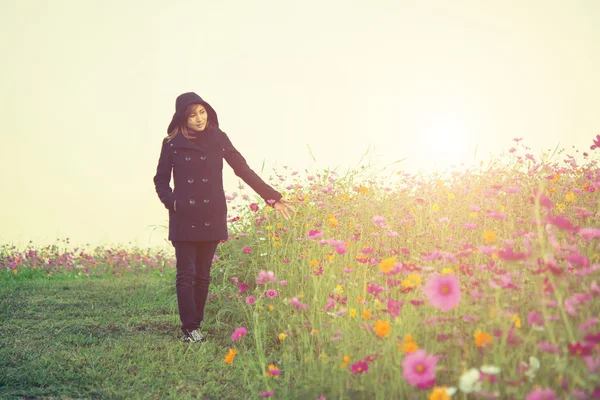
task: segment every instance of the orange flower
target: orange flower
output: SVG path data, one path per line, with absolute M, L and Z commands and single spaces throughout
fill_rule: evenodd
M 225 356 L 224 361 L 225 363 L 230 364 L 233 362 L 237 353 L 238 352 L 234 349 L 231 349 L 230 347 L 228 354 Z
M 396 263 L 396 259 L 392 257 L 393 258 L 389 258 L 383 259 L 380 263 L 379 268 L 381 272 L 388 273 Z
M 404 343 L 403 350 L 405 354 L 408 354 L 416 351 L 420 348 L 419 347 L 416 343 L 411 341 L 412 342 L 408 342 Z
M 484 241 L 487 243 L 492 243 L 496 241 L 497 237 L 496 233 L 493 231 L 485 231 L 484 234 Z
M 431 400 L 451 400 L 451 397 L 447 394 L 446 387 L 435 387 L 430 394 L 428 399 Z
M 362 311 L 362 318 L 366 320 L 366 319 L 370 319 L 371 317 L 371 313 L 370 311 L 365 309 L 365 310 Z
M 390 334 L 391 332 L 391 327 L 388 321 L 382 320 L 378 320 L 375 325 L 374 330 L 375 332 L 378 337 L 384 337 Z
M 338 221 L 335 217 L 334 215 L 330 215 L 329 218 L 328 222 L 329 226 L 333 227 L 337 227 L 339 225 Z
M 474 337 L 477 347 L 485 347 L 489 345 L 491 345 L 492 339 L 491 335 L 488 333 L 484 332 L 480 332 L 479 330 L 475 332 Z

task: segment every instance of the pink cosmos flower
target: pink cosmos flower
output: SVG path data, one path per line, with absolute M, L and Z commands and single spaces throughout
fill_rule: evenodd
M 499 212 L 495 211 L 488 211 L 487 213 L 487 217 L 499 219 L 504 220 L 507 218 L 506 213 Z
M 245 300 L 246 304 L 251 306 L 252 305 L 256 302 L 256 298 L 253 296 L 247 296 Z
M 593 150 L 597 148 L 600 148 L 600 135 L 597 135 L 595 139 L 593 139 L 593 145 L 591 145 L 590 149 Z
M 547 388 L 543 389 L 534 389 L 527 395 L 526 400 L 554 400 L 556 399 L 555 394 L 551 389 Z
M 560 229 L 569 232 L 574 232 L 574 233 L 578 232 L 579 228 L 579 227 L 572 225 L 570 221 L 566 218 L 561 216 L 556 216 L 548 215 L 547 217 L 549 222 Z
M 270 298 L 274 298 L 278 296 L 278 292 L 276 290 L 272 289 L 268 289 L 266 292 L 267 297 Z
M 244 327 L 236 328 L 232 335 L 231 339 L 233 340 L 231 341 L 235 341 L 246 335 L 247 331 L 248 330 Z
M 351 365 L 351 371 L 353 375 L 364 373 L 368 371 L 368 363 L 365 361 L 359 361 Z
M 274 396 L 275 394 L 275 392 L 273 391 L 264 391 L 266 392 L 261 392 L 258 396 L 262 398 Z
M 345 245 L 341 245 L 339 246 L 335 246 L 335 249 L 338 254 L 342 255 L 346 253 L 346 250 Z
M 596 228 L 581 228 L 578 233 L 581 236 L 585 239 L 589 241 L 590 241 L 595 238 L 600 238 L 600 229 Z
M 251 254 L 252 253 L 252 249 L 249 247 L 247 246 L 242 249 L 243 253 L 247 254 Z
M 533 188 L 534 196 L 530 197 L 530 202 L 531 204 L 535 204 L 535 198 L 538 198 L 541 206 L 546 208 L 548 209 L 552 209 L 553 207 L 553 203 L 544 193 L 540 193 L 537 188 Z
M 385 224 L 386 220 L 385 217 L 381 216 L 374 216 L 371 218 L 371 222 L 378 225 L 383 224 Z
M 458 279 L 454 274 L 444 275 L 434 274 L 428 281 L 423 288 L 428 299 L 431 305 L 445 312 L 454 308 L 459 304 L 461 297 L 460 283 Z
M 536 325 L 541 327 L 544 326 L 543 318 L 543 314 L 541 312 L 531 311 L 528 315 L 527 319 L 530 326 L 531 325 Z
M 308 309 L 308 305 L 306 304 L 302 304 L 297 297 L 294 297 L 289 301 L 291 305 L 300 310 L 306 310 Z
M 541 342 L 537 344 L 537 346 L 539 350 L 553 354 L 560 354 L 562 353 L 561 349 L 557 346 L 548 342 Z
M 307 235 L 309 239 L 319 239 L 323 237 L 323 232 L 319 230 L 310 230 L 308 234 Z
M 330 298 L 329 300 L 328 298 L 325 308 L 325 310 L 328 310 L 335 307 L 335 300 Z
M 249 288 L 248 284 L 244 283 L 240 283 L 237 285 L 239 290 L 241 291 L 239 292 L 244 292 L 248 290 Z
M 282 280 L 278 283 L 282 286 L 286 286 L 288 282 L 286 280 Z
M 367 287 L 367 293 L 373 294 L 376 298 L 384 289 L 385 288 L 379 285 L 373 284 Z
M 523 260 L 527 258 L 529 256 L 525 253 L 521 252 L 514 252 L 513 248 L 509 246 L 508 245 L 505 249 L 501 250 L 498 251 L 498 257 L 504 260 L 514 261 Z
M 257 212 L 259 208 L 259 206 L 255 203 L 251 203 L 249 207 L 250 207 L 250 208 L 253 212 Z
M 595 358 L 591 356 L 584 356 L 583 358 L 585 362 L 588 369 L 588 372 L 592 374 L 596 372 L 596 370 L 600 368 L 600 357 Z
M 570 354 L 576 356 L 590 356 L 593 347 L 590 343 L 586 342 L 574 342 L 576 343 L 568 344 L 567 346 Z
M 257 280 L 257 284 L 261 285 L 266 283 L 269 282 L 276 282 L 277 278 L 276 277 L 272 271 L 268 271 L 261 270 L 258 275 L 256 279 Z
M 420 350 L 407 354 L 402 363 L 402 367 L 403 371 L 402 376 L 410 385 L 422 389 L 427 389 L 435 385 L 435 379 L 437 361 L 436 357 L 428 354 L 425 350 L 419 349 Z

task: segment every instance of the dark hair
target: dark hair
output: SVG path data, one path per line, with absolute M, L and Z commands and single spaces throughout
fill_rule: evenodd
M 205 106 L 201 103 L 189 104 L 179 122 L 175 127 L 172 132 L 168 132 L 167 141 L 172 140 L 179 132 L 188 139 L 194 138 L 190 134 L 190 133 L 187 127 L 187 120 L 192 113 L 196 108 L 196 106 L 200 105 Z M 207 119 L 207 125 L 204 130 L 211 129 L 217 127 L 214 121 L 212 114 L 209 110 L 209 107 L 205 107 L 208 114 Z

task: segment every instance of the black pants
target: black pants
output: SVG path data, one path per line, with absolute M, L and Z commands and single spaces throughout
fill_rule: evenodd
M 176 289 L 179 313 L 181 322 L 181 329 L 190 331 L 199 328 L 204 316 L 204 309 L 207 298 L 210 281 L 210 270 L 215 252 L 220 241 L 207 241 L 205 242 L 172 242 L 176 253 Z

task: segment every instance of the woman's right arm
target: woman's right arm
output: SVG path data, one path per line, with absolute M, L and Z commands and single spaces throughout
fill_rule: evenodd
M 160 200 L 168 210 L 175 211 L 175 199 L 173 191 L 170 186 L 172 167 L 172 165 L 166 139 L 164 139 L 163 142 L 157 168 L 156 174 L 153 179 L 154 181 L 156 191 Z

